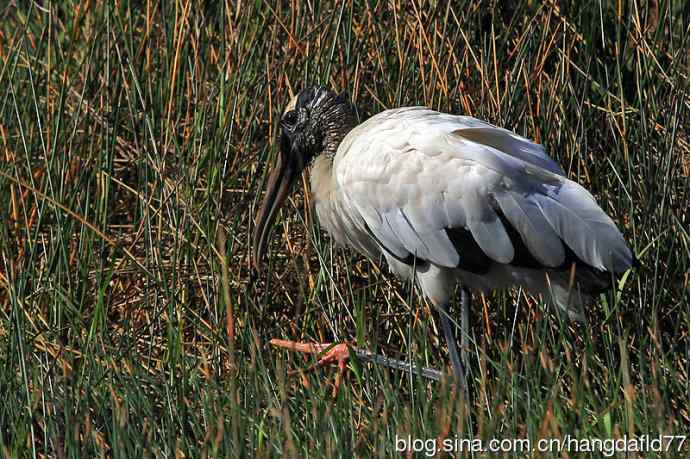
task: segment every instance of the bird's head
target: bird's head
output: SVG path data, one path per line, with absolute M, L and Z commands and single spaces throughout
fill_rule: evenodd
M 344 136 L 356 125 L 356 110 L 345 95 L 338 95 L 322 87 L 315 87 L 304 90 L 291 99 L 283 113 L 280 123 L 279 151 L 274 165 L 269 177 L 267 190 L 256 220 L 256 225 L 253 235 L 253 266 L 258 270 L 268 235 L 276 214 L 290 192 L 293 183 L 304 169 L 313 159 L 322 154 L 333 157 Z

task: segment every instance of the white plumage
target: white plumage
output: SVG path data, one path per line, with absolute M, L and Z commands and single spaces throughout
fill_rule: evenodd
M 547 154 L 543 147 L 507 130 L 470 117 L 445 114 L 417 106 L 384 111 L 357 125 L 354 109 L 346 99 L 322 88 L 307 89 L 291 101 L 281 121 L 281 150 L 271 176 L 254 235 L 254 259 L 257 266 L 267 237 L 267 230 L 296 177 L 306 164 L 311 164 L 311 186 L 320 225 L 338 242 L 351 247 L 375 261 L 384 257 L 393 272 L 406 279 L 414 278 L 426 297 L 443 312 L 441 319 L 457 378 L 464 381 L 464 371 L 456 350 L 454 334 L 445 312 L 457 281 L 461 283 L 463 349 L 468 335 L 469 288 L 487 290 L 518 285 L 539 295 L 572 318 L 582 318 L 581 307 L 595 295 L 611 286 L 612 274 L 621 273 L 633 266 L 635 258 L 616 226 L 584 188 L 565 177 L 563 170 Z
M 354 248 L 375 260 L 382 254 L 395 273 L 406 278 L 413 275 L 409 265 L 399 262 L 411 255 L 433 264 L 438 271 L 452 270 L 443 277 L 454 277 L 469 287 L 484 290 L 519 284 L 536 293 L 547 294 L 551 282 L 552 300 L 563 309 L 579 315 L 580 301 L 574 302 L 580 296 L 572 295 L 568 304 L 568 276 L 552 273 L 549 280 L 544 273 L 565 263 L 565 243 L 582 261 L 602 271 L 622 272 L 632 265 L 633 256 L 620 232 L 585 189 L 565 177 L 563 171 L 546 153 L 543 147 L 511 132 L 470 117 L 442 114 L 419 106 L 384 111 L 351 130 L 341 142 L 331 166 L 328 156 L 316 157 L 311 182 L 318 218 L 325 230 L 339 242 Z M 462 247 L 455 247 L 447 233 L 447 228 L 466 228 L 486 255 L 497 264 L 479 279 L 477 275 L 456 268 L 463 258 Z M 516 230 L 534 258 L 543 265 L 544 269 L 509 267 L 515 255 L 513 244 L 498 214 L 499 209 Z M 447 303 L 450 287 L 434 293 L 434 302 Z M 433 291 L 422 276 L 419 281 L 424 292 Z

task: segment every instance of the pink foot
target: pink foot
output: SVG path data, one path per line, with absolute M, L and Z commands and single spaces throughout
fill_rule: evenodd
M 317 362 L 306 369 L 306 371 L 311 371 L 317 368 L 333 363 L 337 363 L 339 370 L 336 377 L 332 394 L 335 397 L 342 382 L 347 368 L 346 364 L 350 356 L 350 346 L 346 343 L 333 344 L 325 343 L 303 343 L 277 339 L 272 339 L 268 344 L 294 351 L 310 354 L 322 354 Z M 294 375 L 295 370 L 289 372 Z

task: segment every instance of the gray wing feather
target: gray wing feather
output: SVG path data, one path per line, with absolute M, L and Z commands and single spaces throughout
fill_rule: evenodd
M 536 194 L 532 197 L 540 207 L 545 218 L 554 230 L 573 251 L 579 258 L 598 269 L 616 272 L 622 272 L 631 267 L 633 262 L 632 253 L 620 232 L 613 222 L 596 203 L 591 195 L 582 187 L 574 182 L 566 179 L 561 187 L 556 188 L 544 194 Z
M 548 267 L 555 267 L 564 263 L 565 253 L 561 240 L 549 223 L 535 201 L 531 199 L 531 195 L 525 195 L 510 191 L 500 193 L 496 193 L 495 198 L 505 216 L 518 232 L 526 246 L 538 261 Z
M 497 217 L 490 220 L 468 220 L 468 226 L 470 231 L 475 240 L 484 253 L 490 258 L 500 263 L 509 263 L 513 260 L 514 254 L 514 248 L 507 234 L 503 225 Z
M 395 257 L 403 259 L 409 255 L 409 251 L 405 247 L 395 229 L 395 225 L 391 226 L 390 222 L 386 217 L 379 214 L 378 213 L 375 208 L 372 208 L 373 213 L 378 214 L 378 219 L 367 218 L 367 214 L 364 214 L 366 225 L 369 229 L 386 249 L 388 252 L 392 253 Z
M 394 233 L 405 248 L 409 253 L 422 259 L 431 261 L 442 266 L 456 266 L 458 263 L 458 256 L 451 242 L 445 232 L 428 227 L 418 220 L 413 220 L 406 214 L 404 209 L 396 208 L 386 214 L 385 217 L 389 230 Z
M 505 129 L 489 125 L 483 127 L 477 127 L 465 128 L 454 131 L 454 134 L 476 143 L 488 146 L 519 159 L 537 166 L 554 173 L 563 176 L 564 172 L 561 167 L 546 154 L 545 150 L 542 146 Z
M 492 259 L 501 263 L 509 263 L 514 258 L 514 247 L 503 225 L 495 211 L 480 195 L 473 193 L 467 197 L 464 204 L 467 220 L 467 226 L 475 240 L 484 253 Z

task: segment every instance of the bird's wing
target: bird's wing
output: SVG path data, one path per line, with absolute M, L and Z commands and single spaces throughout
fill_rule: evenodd
M 470 232 L 476 243 L 486 256 L 499 263 L 509 263 L 514 259 L 516 243 L 509 234 L 517 234 L 534 259 L 546 267 L 561 266 L 566 258 L 564 243 L 584 262 L 598 269 L 620 272 L 632 265 L 632 255 L 619 230 L 585 189 L 564 177 L 562 171 L 539 146 L 510 132 L 468 117 L 458 117 L 416 108 L 383 112 L 354 129 L 342 142 L 335 159 L 336 182 L 350 213 L 359 215 L 384 250 L 398 258 L 405 259 L 412 255 L 445 267 L 459 266 L 464 249 L 453 244 L 446 230 L 461 227 Z

